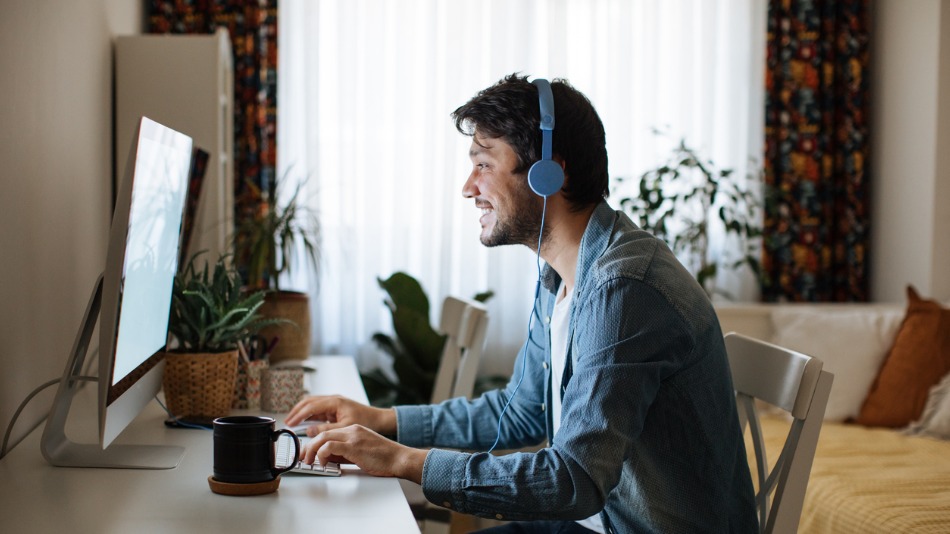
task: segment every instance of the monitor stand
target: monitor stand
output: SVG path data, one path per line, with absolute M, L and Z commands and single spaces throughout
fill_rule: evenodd
M 48 417 L 41 441 L 42 454 L 50 464 L 65 467 L 123 468 L 144 469 L 170 469 L 178 466 L 185 449 L 177 446 L 113 444 L 104 449 L 98 444 L 83 444 L 70 441 L 65 432 L 66 422 L 74 396 L 78 390 L 80 383 L 89 379 L 82 377 L 82 369 L 87 353 L 89 341 L 99 316 L 104 276 L 100 275 L 91 296 Z M 156 365 L 145 378 L 157 376 L 160 382 L 164 365 Z M 103 409 L 104 399 L 100 399 L 99 410 Z

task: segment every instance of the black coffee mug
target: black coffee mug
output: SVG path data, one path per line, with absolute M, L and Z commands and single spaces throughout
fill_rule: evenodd
M 256 483 L 272 481 L 282 473 L 293 469 L 294 463 L 282 468 L 275 467 L 275 443 L 281 434 L 286 434 L 294 440 L 295 458 L 299 457 L 300 445 L 298 438 L 293 432 L 287 429 L 274 430 L 275 420 L 269 417 L 255 416 L 229 416 L 216 418 L 213 422 L 214 455 L 213 476 L 216 481 L 228 483 Z

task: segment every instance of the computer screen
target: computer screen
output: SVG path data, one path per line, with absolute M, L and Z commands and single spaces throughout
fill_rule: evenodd
M 55 465 L 98 467 L 167 468 L 176 466 L 183 452 L 180 448 L 149 445 L 109 445 L 160 390 L 164 363 L 162 355 L 166 345 L 173 284 L 181 246 L 181 233 L 192 153 L 192 139 L 143 116 L 134 137 L 126 170 L 118 186 L 103 274 L 97 281 L 45 429 L 42 444 L 44 456 Z M 99 444 L 79 444 L 68 441 L 63 430 L 90 338 L 97 318 L 100 329 L 98 386 Z

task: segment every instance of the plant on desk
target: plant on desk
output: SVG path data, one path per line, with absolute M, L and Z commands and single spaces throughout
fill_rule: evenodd
M 430 401 L 443 350 L 447 337 L 437 332 L 429 322 L 429 301 L 419 282 L 407 273 L 397 272 L 385 280 L 377 279 L 381 288 L 386 291 L 389 297 L 384 303 L 391 312 L 395 337 L 382 333 L 373 334 L 372 339 L 380 349 L 393 359 L 393 370 L 397 379 L 393 380 L 380 367 L 360 376 L 371 404 L 378 406 L 390 406 L 398 404 L 424 404 Z M 493 292 L 487 291 L 473 297 L 476 301 L 485 302 L 493 296 Z
M 163 386 L 169 411 L 178 418 L 204 420 L 228 414 L 232 406 L 239 355 L 238 347 L 264 327 L 285 321 L 264 318 L 258 313 L 265 299 L 262 289 L 248 292 L 243 289 L 238 271 L 227 263 L 227 257 L 221 257 L 212 267 L 206 263 L 201 271 L 196 268 L 195 261 L 199 254 L 194 255 L 174 280 L 172 305 L 169 320 L 169 331 L 173 339 L 172 348 L 165 356 L 166 362 Z
M 271 362 L 286 360 L 304 360 L 309 356 L 311 338 L 309 297 L 303 292 L 282 290 L 279 285 L 280 275 L 291 272 L 295 262 L 295 252 L 302 251 L 315 273 L 319 262 L 319 221 L 313 212 L 299 202 L 302 185 L 298 187 L 284 204 L 279 202 L 278 180 L 272 180 L 264 190 L 248 181 L 245 205 L 254 206 L 253 210 L 239 217 L 233 241 L 236 262 L 249 288 L 268 290 L 260 312 L 264 317 L 285 318 L 289 320 L 265 328 L 261 334 L 269 340 L 279 339 L 270 356 Z

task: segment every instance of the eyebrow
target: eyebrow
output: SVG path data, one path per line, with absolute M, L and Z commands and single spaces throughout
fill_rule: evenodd
M 475 147 L 470 148 L 469 155 L 471 159 L 479 155 L 486 154 L 490 153 L 493 146 L 486 144 L 482 144 L 475 140 L 474 143 Z

